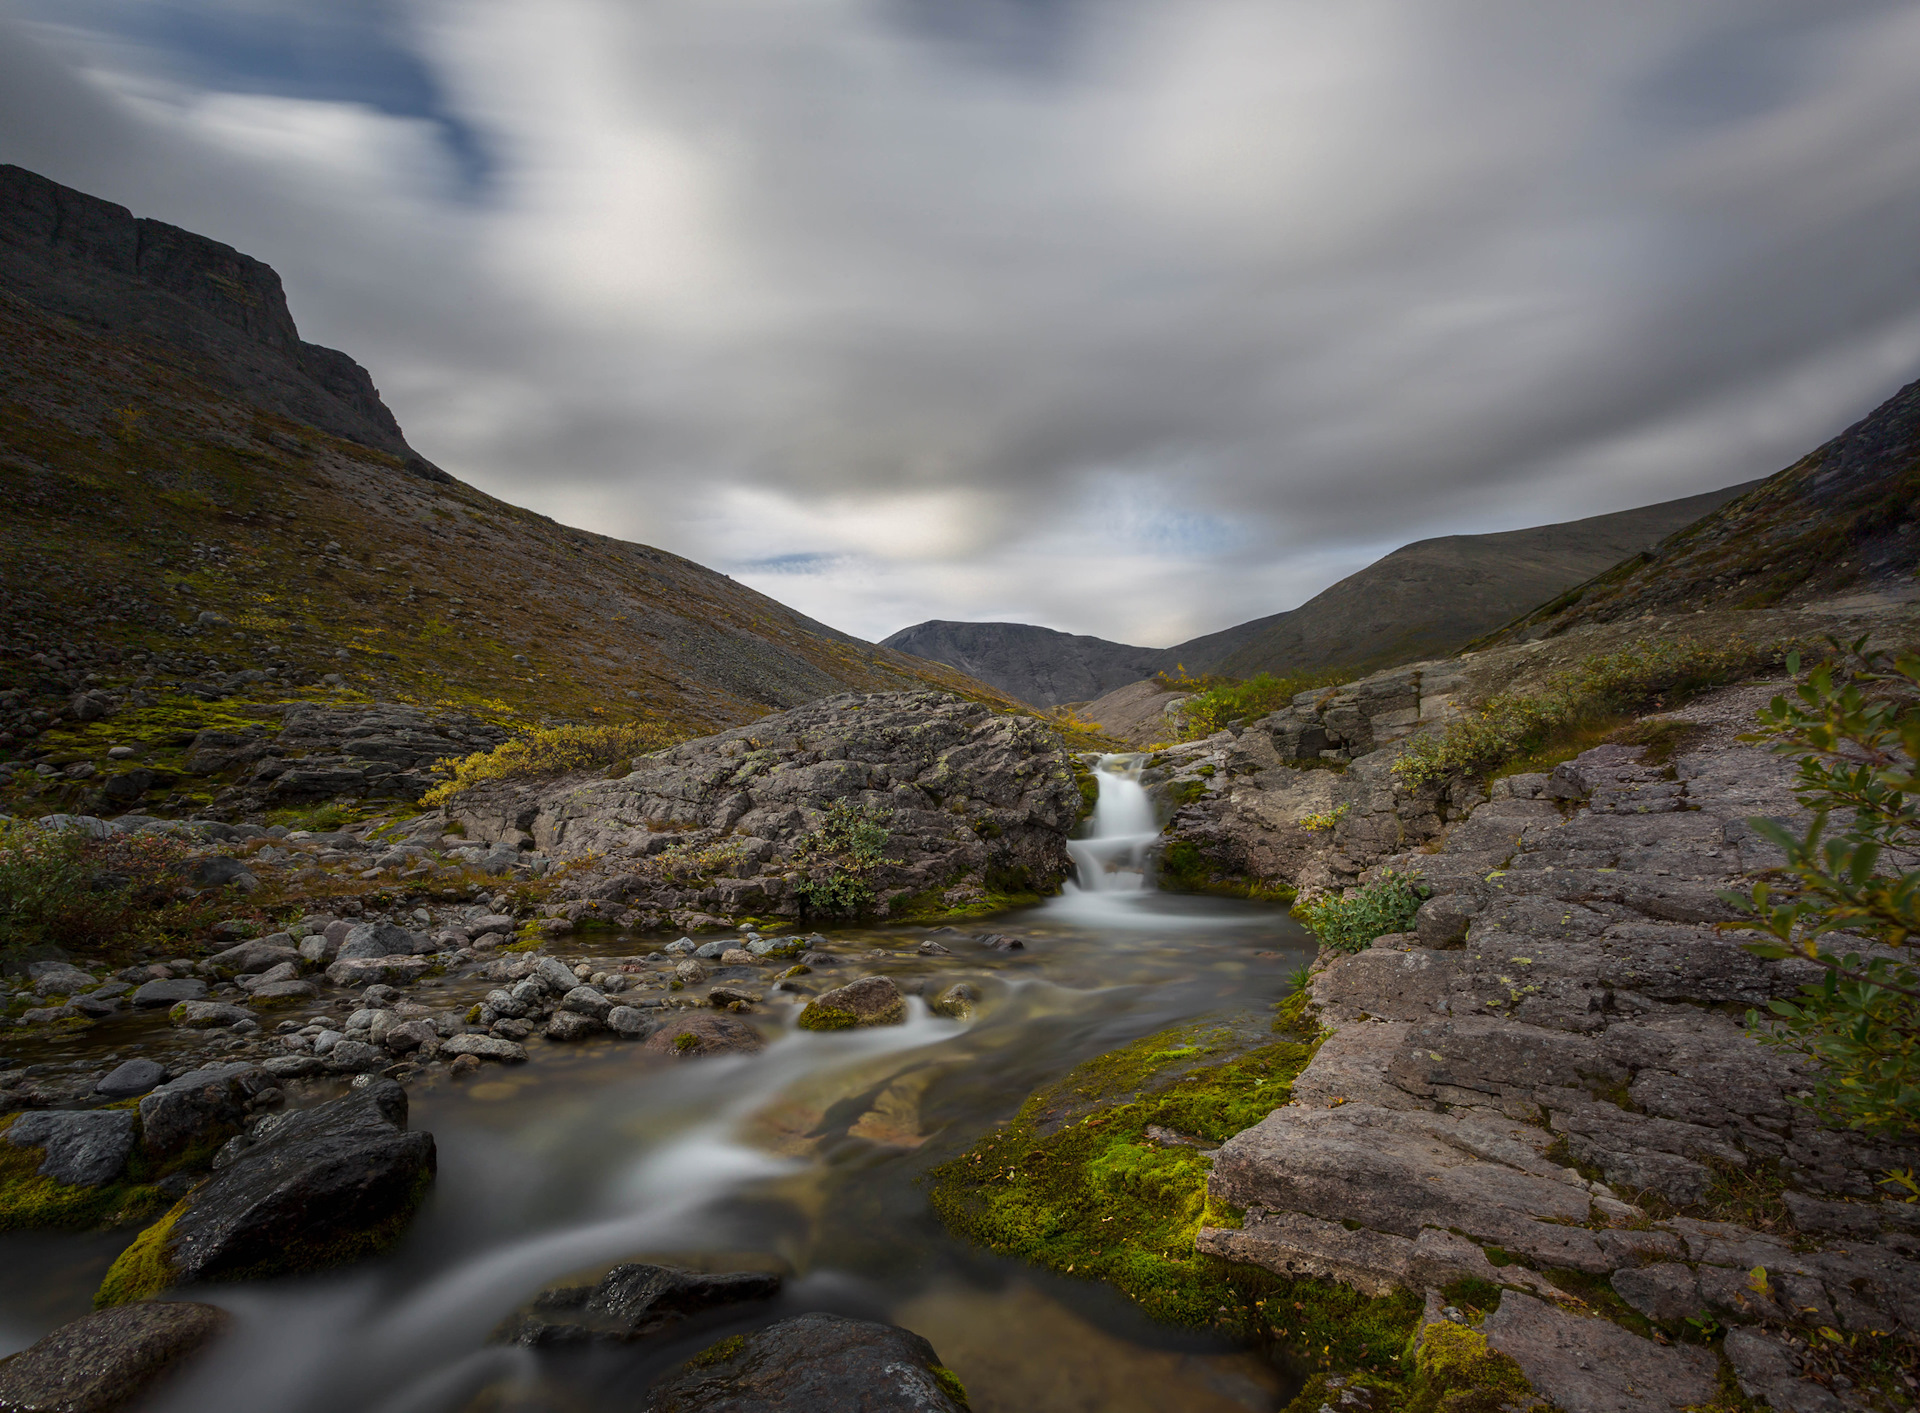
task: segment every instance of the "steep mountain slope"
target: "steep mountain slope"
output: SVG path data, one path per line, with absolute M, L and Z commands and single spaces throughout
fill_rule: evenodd
M 1156 672 L 1180 667 L 1190 674 L 1318 673 L 1334 667 L 1375 668 L 1451 651 L 1475 636 L 1682 528 L 1752 487 L 1736 487 L 1582 520 L 1494 534 L 1439 537 L 1404 546 L 1297 607 L 1157 651 L 1023 624 L 928 622 L 894 633 L 884 645 L 954 666 L 1036 706 L 1088 700 Z
M 1713 513 L 1563 594 L 1480 641 L 1477 646 L 1554 636 L 1577 626 L 1680 611 L 1790 607 L 1850 596 L 1888 601 L 1920 595 L 1915 579 L 1920 547 L 1920 380 L 1903 388 L 1874 412 L 1797 462 L 1751 488 Z
M 898 632 L 883 640 L 883 646 L 957 668 L 1019 699 L 1039 706 L 1088 700 L 1157 672 L 1164 651 L 1125 645 L 1086 635 L 1072 635 L 1033 625 L 933 620 Z
M 121 211 L 12 169 L 0 184 L 0 491 L 10 507 L 0 566 L 0 748 L 29 741 L 82 690 L 95 690 L 108 710 L 158 701 L 177 688 L 198 699 L 293 693 L 457 708 L 496 720 L 650 716 L 689 730 L 722 727 L 838 691 L 938 686 L 1007 708 L 1008 699 L 948 668 L 858 641 L 679 556 L 562 526 L 467 487 L 413 455 L 364 373 L 349 358 L 299 342 L 272 271 L 225 248 L 155 223 L 134 223 Z M 88 263 L 103 242 L 123 269 Z

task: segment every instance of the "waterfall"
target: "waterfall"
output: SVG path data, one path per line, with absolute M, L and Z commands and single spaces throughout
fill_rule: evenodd
M 1160 828 L 1153 801 L 1139 779 L 1144 758 L 1137 754 L 1103 754 L 1095 769 L 1098 796 L 1088 836 L 1066 844 L 1075 865 L 1077 881 L 1067 886 L 1068 894 L 1139 895 L 1149 891 L 1145 853 L 1159 838 Z

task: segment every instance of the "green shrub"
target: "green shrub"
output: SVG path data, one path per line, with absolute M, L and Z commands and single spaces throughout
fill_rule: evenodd
M 1763 666 L 1779 661 L 1785 650 L 1781 645 L 1758 645 L 1739 638 L 1717 644 L 1684 639 L 1640 640 L 1610 653 L 1593 655 L 1550 678 L 1537 689 L 1499 693 L 1441 731 L 1413 736 L 1403 746 L 1391 769 L 1402 785 L 1413 786 L 1455 775 L 1484 775 L 1592 722 L 1625 712 L 1659 710 L 1710 687 L 1741 679 Z
M 1181 740 L 1197 740 L 1237 723 L 1249 721 L 1286 707 L 1299 692 L 1346 682 L 1354 675 L 1348 670 L 1277 678 L 1264 671 L 1249 679 L 1189 676 L 1181 666 L 1172 673 L 1159 673 L 1155 681 L 1165 690 L 1193 693 L 1178 707 Z
M 562 725 L 529 729 L 493 750 L 436 762 L 436 769 L 448 778 L 422 796 L 423 805 L 436 806 L 484 781 L 536 777 L 604 767 L 680 743 L 694 733 L 662 721 L 633 721 L 613 724 Z
M 1811 1103 L 1849 1128 L 1908 1135 L 1920 1126 L 1920 975 L 1909 950 L 1920 931 L 1920 870 L 1904 867 L 1920 850 L 1920 791 L 1914 765 L 1920 757 L 1920 656 L 1866 653 L 1863 639 L 1842 650 L 1853 667 L 1838 673 L 1831 663 L 1815 668 L 1790 696 L 1778 696 L 1759 715 L 1760 729 L 1751 737 L 1798 761 L 1796 793 L 1815 818 L 1798 837 L 1770 819 L 1753 819 L 1750 825 L 1785 852 L 1784 885 L 1756 884 L 1747 895 L 1723 895 L 1752 916 L 1743 927 L 1768 934 L 1772 941 L 1749 944 L 1749 950 L 1768 957 L 1800 956 L 1822 968 L 1825 976 L 1794 999 L 1772 1001 L 1767 1016 L 1750 1010 L 1747 1022 L 1761 1040 L 1813 1060 L 1817 1076 Z M 1864 941 L 1880 944 L 1895 954 L 1870 957 L 1852 949 Z M 1801 670 L 1797 654 L 1788 663 L 1797 677 Z
M 170 837 L 157 835 L 117 835 L 98 840 L 77 829 L 45 829 L 34 823 L 0 822 L 0 958 L 17 958 L 32 948 L 49 946 L 82 953 L 97 953 L 113 945 L 160 939 L 173 932 L 191 932 L 212 905 L 176 902 L 187 845 Z
M 794 855 L 804 874 L 795 889 L 812 913 L 854 916 L 872 904 L 876 895 L 869 878 L 881 866 L 898 861 L 887 859 L 883 853 L 891 837 L 891 811 L 882 807 L 857 804 L 843 799 L 832 802 L 821 823 L 798 840 Z
M 1304 920 L 1322 946 L 1337 952 L 1358 952 L 1380 936 L 1408 931 L 1424 898 L 1416 876 L 1383 868 L 1374 882 L 1350 890 L 1342 897 L 1327 896 L 1303 905 Z

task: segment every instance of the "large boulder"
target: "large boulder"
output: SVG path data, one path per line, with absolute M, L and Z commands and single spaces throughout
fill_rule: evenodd
M 838 695 L 639 759 L 620 779 L 486 785 L 457 798 L 452 811 L 479 828 L 499 816 L 523 819 L 543 852 L 561 859 L 601 858 L 570 873 L 555 895 L 661 913 L 796 916 L 858 907 L 885 916 L 905 906 L 936 907 L 948 892 L 1053 891 L 1069 873 L 1065 842 L 1083 807 L 1071 760 L 1051 728 L 1030 717 L 996 714 L 984 706 L 935 691 Z M 836 806 L 885 831 L 883 841 L 860 863 L 824 828 Z
M 784 1320 L 748 1335 L 726 1338 L 690 1360 L 683 1371 L 654 1386 L 648 1406 L 650 1413 L 938 1413 L 964 1413 L 968 1403 L 956 1377 L 942 1366 L 928 1340 L 898 1327 L 815 1312 Z
M 198 1281 L 251 1279 L 341 1266 L 387 1248 L 402 1234 L 430 1187 L 437 1165 L 432 1135 L 406 1131 L 407 1099 L 399 1084 L 383 1080 L 315 1108 L 276 1114 L 258 1124 L 238 1156 L 138 1237 L 109 1271 L 96 1300 L 105 1305 L 141 1299 L 173 1286 Z
M 257 1065 L 245 1062 L 230 1062 L 203 1067 L 186 1073 L 146 1094 L 139 1103 L 142 1148 L 157 1159 L 174 1159 L 214 1149 L 238 1132 L 246 1117 L 248 1100 L 273 1085 L 271 1077 Z
M 331 963 L 325 975 L 332 984 L 347 987 L 359 987 L 377 984 L 404 986 L 416 981 L 434 966 L 428 958 L 408 955 L 393 955 L 367 958 L 344 958 Z
M 32 1111 L 21 1115 L 6 1129 L 5 1140 L 10 1146 L 43 1149 L 45 1157 L 37 1170 L 38 1175 L 72 1186 L 97 1187 L 111 1181 L 121 1173 L 134 1145 L 134 1114 L 124 1109 L 70 1111 Z
M 782 1285 L 779 1275 L 762 1272 L 705 1273 L 674 1267 L 630 1263 L 615 1267 L 595 1285 L 547 1290 L 495 1330 L 489 1342 L 542 1346 L 596 1342 L 624 1342 L 655 1333 L 701 1311 L 722 1306 L 773 1298 Z
M 418 951 L 414 934 L 390 923 L 382 922 L 359 923 L 349 930 L 337 954 L 337 959 L 344 960 L 408 956 Z
M 207 966 L 216 974 L 224 978 L 231 978 L 238 975 L 264 973 L 278 965 L 291 964 L 297 973 L 302 958 L 300 952 L 288 940 L 290 934 L 277 934 L 272 938 L 246 941 L 207 958 Z
M 821 994 L 804 1008 L 798 1020 L 802 1028 L 823 1031 L 900 1024 L 906 1020 L 906 1000 L 892 981 L 882 977 L 868 977 Z
M 142 1401 L 162 1378 L 205 1349 L 231 1324 L 231 1315 L 216 1306 L 187 1302 L 148 1302 L 99 1311 L 62 1326 L 0 1365 L 0 1409 L 25 1413 L 108 1413 Z
M 169 1008 L 179 1003 L 205 1000 L 208 994 L 207 983 L 197 978 L 171 978 L 150 981 L 137 987 L 131 997 L 133 1006 L 140 1009 Z

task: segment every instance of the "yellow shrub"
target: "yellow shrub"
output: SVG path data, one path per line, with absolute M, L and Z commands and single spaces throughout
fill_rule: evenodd
M 637 721 L 605 725 L 567 725 L 531 728 L 491 751 L 438 761 L 435 768 L 448 778 L 421 797 L 423 805 L 434 806 L 484 781 L 563 774 L 572 771 L 602 767 L 675 745 L 695 734 L 687 729 L 662 721 Z

